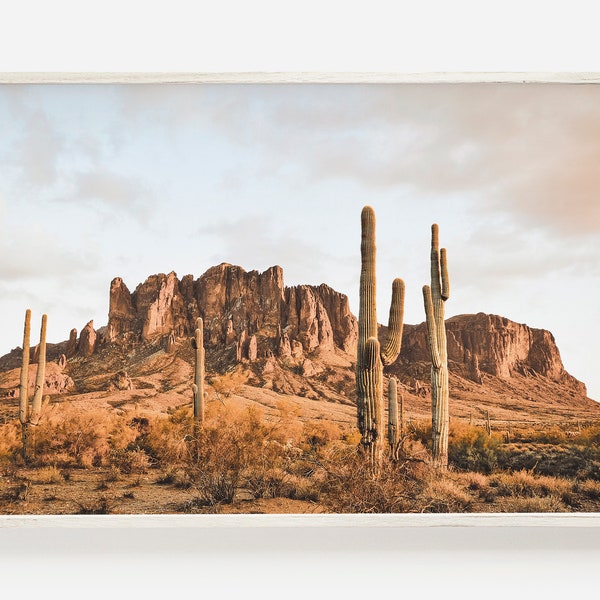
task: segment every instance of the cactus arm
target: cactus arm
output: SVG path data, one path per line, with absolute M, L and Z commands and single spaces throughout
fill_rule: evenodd
M 23 342 L 22 365 L 20 377 L 20 384 L 19 417 L 20 421 L 23 425 L 27 422 L 28 416 L 28 407 L 29 403 L 28 390 L 29 385 L 28 378 L 30 355 L 30 334 L 31 310 L 27 309 L 25 314 Z
M 399 429 L 400 437 L 404 437 L 404 396 L 401 392 L 399 395 Z
M 385 366 L 392 364 L 397 358 L 400 353 L 402 341 L 404 310 L 405 286 L 403 279 L 398 278 L 393 281 L 392 290 L 392 299 L 390 309 L 388 327 L 388 334 L 385 345 L 381 353 L 381 360 Z
M 426 321 L 428 345 L 430 350 L 430 354 L 433 366 L 438 370 L 441 366 L 441 359 L 438 348 L 438 342 L 436 332 L 434 310 L 432 298 L 432 292 L 430 286 L 425 285 L 423 288 L 424 305 L 426 316 Z
M 193 400 L 194 412 L 194 417 L 196 414 L 196 408 L 199 404 L 198 391 L 198 386 L 194 383 L 193 385 L 192 383 Z
M 46 339 L 47 315 L 43 313 L 42 318 L 40 335 L 39 356 L 35 385 L 35 389 L 32 404 L 31 425 L 38 425 L 41 415 L 42 401 L 45 378 L 46 356 Z
M 441 283 L 441 297 L 444 302 L 450 297 L 450 286 L 448 270 L 447 261 L 446 249 L 442 248 L 440 252 Z
M 435 298 L 441 295 L 441 284 L 440 263 L 439 240 L 439 227 L 436 223 L 431 226 L 431 252 L 430 256 L 431 284 L 431 290 L 433 298 Z

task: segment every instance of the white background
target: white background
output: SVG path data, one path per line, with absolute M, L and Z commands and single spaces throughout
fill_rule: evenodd
M 248 1 L 192 2 L 172 1 L 36 2 L 26 1 L 0 3 L 0 71 L 110 71 L 275 72 L 279 71 L 396 72 L 517 72 L 600 71 L 596 13 L 591 2 L 430 2 L 281 2 Z M 0 578 L 3 598 L 7 588 L 23 597 L 148 598 L 174 597 L 307 598 L 367 598 L 385 593 L 392 597 L 531 598 L 577 597 L 597 587 L 596 575 L 600 557 L 599 530 L 567 528 L 461 528 L 383 529 L 349 528 L 183 530 L 167 529 L 112 529 L 0 528 Z

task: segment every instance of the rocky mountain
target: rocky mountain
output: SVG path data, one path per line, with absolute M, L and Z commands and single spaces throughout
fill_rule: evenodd
M 449 366 L 467 378 L 481 384 L 483 372 L 502 379 L 509 379 L 517 375 L 531 376 L 538 375 L 572 389 L 582 396 L 586 396 L 586 386 L 565 371 L 554 336 L 548 330 L 535 329 L 500 316 L 480 313 L 450 317 L 446 322 Z M 404 334 L 401 358 L 408 362 L 428 361 L 429 357 L 426 338 L 426 327 L 424 323 L 417 326 L 407 326 Z
M 282 267 L 274 266 L 262 273 L 223 263 L 208 270 L 196 280 L 189 274 L 179 280 L 175 273 L 152 275 L 131 293 L 120 277 L 111 281 L 108 326 L 102 344 L 118 343 L 129 345 L 166 342 L 170 336 L 182 338 L 192 335 L 198 316 L 203 318 L 206 345 L 210 348 L 235 344 L 245 358 L 249 358 L 249 346 L 257 346 L 252 358 L 274 354 L 279 356 L 310 353 L 316 350 L 331 350 L 336 347 L 348 353 L 355 353 L 358 331 L 356 319 L 350 312 L 348 298 L 325 285 L 315 286 L 304 285 L 284 287 Z
M 151 275 L 131 292 L 121 277 L 114 278 L 110 285 L 108 324 L 96 330 L 91 320 L 79 333 L 73 328 L 67 341 L 48 346 L 48 359 L 58 361 L 63 353 L 68 362 L 64 372 L 74 379 L 68 390 L 122 389 L 118 382 L 127 377 L 127 391 L 154 384 L 138 377 L 168 372 L 177 362 L 183 397 L 187 386 L 186 374 L 192 359 L 188 345 L 198 317 L 202 317 L 209 372 L 224 373 L 243 365 L 248 386 L 272 392 L 352 406 L 354 401 L 353 372 L 358 333 L 357 319 L 350 311 L 348 298 L 326 285 L 285 286 L 282 268 L 276 265 L 261 273 L 224 263 L 209 269 L 196 280 L 191 274 L 179 279 L 175 273 Z M 595 412 L 600 406 L 587 398 L 585 385 L 566 372 L 552 333 L 497 316 L 481 314 L 456 316 L 447 320 L 449 363 L 452 395 L 457 403 L 477 403 L 506 404 L 506 414 L 540 395 L 562 404 L 566 416 L 570 409 Z M 414 411 L 428 412 L 429 353 L 427 347 L 425 325 L 405 325 L 401 356 L 385 373 L 397 375 L 407 396 L 412 396 Z M 20 348 L 0 359 L 0 372 L 19 368 Z M 0 394 L 11 390 L 0 382 Z M 386 336 L 386 328 L 381 326 L 380 337 Z M 174 379 L 161 387 L 175 386 Z M 454 414 L 467 414 L 465 409 Z

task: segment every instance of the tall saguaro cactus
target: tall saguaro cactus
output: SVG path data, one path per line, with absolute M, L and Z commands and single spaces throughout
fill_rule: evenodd
M 202 424 L 204 420 L 205 398 L 204 382 L 205 374 L 205 355 L 203 335 L 203 322 L 202 318 L 198 318 L 196 322 L 195 336 L 192 339 L 192 346 L 195 350 L 195 360 L 194 383 L 192 387 L 193 391 L 193 397 L 194 419 L 197 424 Z
M 431 242 L 431 286 L 423 286 L 424 305 L 426 315 L 427 335 L 432 364 L 431 372 L 432 390 L 432 427 L 433 463 L 437 468 L 446 469 L 448 464 L 449 398 L 447 346 L 445 323 L 445 302 L 450 296 L 449 280 L 445 247 L 439 250 L 439 228 L 437 224 L 433 224 Z
M 385 345 L 381 349 L 378 337 L 376 307 L 376 226 L 374 210 L 369 206 L 362 209 L 361 220 L 361 264 L 359 318 L 358 322 L 359 330 L 356 371 L 358 426 L 362 437 L 361 444 L 368 454 L 372 465 L 376 465 L 381 461 L 383 454 L 383 367 L 392 364 L 400 353 L 402 337 L 404 306 L 404 282 L 400 279 L 395 279 L 392 288 L 392 298 L 389 317 L 388 336 Z
M 46 340 L 47 314 L 42 314 L 40 337 L 38 365 L 36 375 L 33 400 L 30 408 L 29 401 L 29 379 L 31 310 L 27 309 L 25 315 L 23 345 L 22 365 L 20 378 L 19 407 L 19 417 L 22 428 L 22 453 L 24 461 L 28 461 L 30 452 L 29 433 L 29 427 L 38 425 L 41 415 L 43 392 L 45 377 L 46 355 Z

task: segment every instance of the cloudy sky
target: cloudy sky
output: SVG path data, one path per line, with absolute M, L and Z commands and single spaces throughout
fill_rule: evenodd
M 324 282 L 349 295 L 352 311 L 357 312 L 360 263 L 360 210 L 366 203 L 374 206 L 378 221 L 379 320 L 386 322 L 392 278 L 403 277 L 407 285 L 406 322 L 423 322 L 421 286 L 428 282 L 430 224 L 439 222 L 441 244 L 447 247 L 453 297 L 446 304 L 447 315 L 484 311 L 554 332 L 567 370 L 587 384 L 590 397 L 600 400 L 600 376 L 593 342 L 600 334 L 600 86 L 547 84 L 196 85 L 0 85 L 0 355 L 21 344 L 24 309 L 31 306 L 36 330 L 41 312 L 49 314 L 49 341 L 58 342 L 93 318 L 96 328 L 107 323 L 109 280 L 120 275 L 132 290 L 149 275 L 160 272 L 201 275 L 208 268 L 223 261 L 258 270 L 281 264 L 287 284 Z

